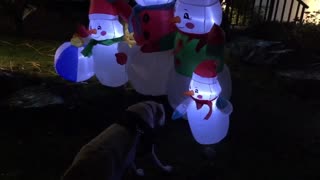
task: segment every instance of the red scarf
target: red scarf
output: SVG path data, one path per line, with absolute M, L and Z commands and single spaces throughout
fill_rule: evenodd
M 207 115 L 205 116 L 205 120 L 208 120 L 210 117 L 212 113 L 212 101 L 216 99 L 215 97 L 213 100 L 203 100 L 195 99 L 194 97 L 190 96 L 194 101 L 195 101 L 197 110 L 201 109 L 203 105 L 208 105 L 209 107 L 209 111 Z

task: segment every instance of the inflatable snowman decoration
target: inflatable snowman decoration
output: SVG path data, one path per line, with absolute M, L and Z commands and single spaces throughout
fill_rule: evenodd
M 123 28 L 122 24 L 119 22 L 118 13 L 115 7 L 110 3 L 105 0 L 91 0 L 89 15 L 90 22 L 89 23 L 89 30 L 96 30 L 96 33 L 91 34 L 92 39 L 81 53 L 88 57 L 92 54 L 94 61 L 94 68 L 96 76 L 100 83 L 106 86 L 117 87 L 125 84 L 128 80 L 127 74 L 125 69 L 125 65 L 127 60 L 127 55 L 123 52 L 118 51 L 123 48 L 120 46 L 128 46 L 122 40 L 124 35 Z
M 196 68 L 192 76 L 189 89 L 189 90 L 184 94 L 190 96 L 183 101 L 180 105 L 178 105 L 172 116 L 172 119 L 177 119 L 181 117 L 185 114 L 187 114 L 188 121 L 194 138 L 199 144 L 205 145 L 209 145 L 217 143 L 221 141 L 227 134 L 229 126 L 229 117 L 233 110 L 232 104 L 230 102 L 219 96 L 221 92 L 221 87 L 217 78 L 216 67 L 216 63 L 210 60 L 201 62 Z
M 78 48 L 78 54 L 65 52 L 67 50 L 60 47 L 56 54 L 56 62 L 62 61 L 65 62 L 71 57 L 74 59 L 83 59 L 92 60 L 93 69 L 94 73 L 101 84 L 111 87 L 117 87 L 125 84 L 128 80 L 126 69 L 127 55 L 123 52 L 127 51 L 127 44 L 122 41 L 124 36 L 123 27 L 118 18 L 118 12 L 115 6 L 106 0 L 90 0 L 89 21 L 90 19 L 89 26 L 90 40 L 84 47 Z M 57 72 L 61 75 L 60 70 L 56 65 Z M 86 39 L 86 37 L 81 37 L 81 39 Z
M 171 73 L 168 88 L 168 101 L 174 110 L 178 104 L 185 99 L 183 92 L 187 91 L 189 86 L 193 71 L 198 64 L 205 60 L 211 59 L 217 61 L 218 67 L 217 71 L 219 80 L 222 88 L 221 96 L 228 100 L 231 95 L 231 81 L 229 69 L 223 62 L 224 46 L 224 32 L 219 26 L 222 20 L 222 8 L 219 0 L 207 0 L 203 1 L 187 0 L 177 0 L 175 6 L 174 20 L 178 29 L 178 32 L 175 38 L 174 47 L 175 45 L 174 52 L 175 56 L 174 69 Z
M 129 62 L 127 66 L 127 71 L 130 83 L 135 90 L 140 94 L 153 96 L 166 95 L 169 75 L 173 68 L 173 56 L 172 52 L 174 36 L 176 29 L 175 24 L 170 22 L 173 17 L 175 0 L 136 0 L 137 5 L 132 9 L 132 13 L 129 19 L 129 31 L 133 33 L 134 38 L 137 44 L 129 50 Z

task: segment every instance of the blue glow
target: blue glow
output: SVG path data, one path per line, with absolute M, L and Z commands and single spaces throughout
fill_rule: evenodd
M 77 76 L 78 58 L 78 48 L 74 46 L 70 46 L 68 47 L 62 51 L 60 55 L 58 55 L 55 66 L 57 73 L 65 79 L 70 81 L 77 82 Z

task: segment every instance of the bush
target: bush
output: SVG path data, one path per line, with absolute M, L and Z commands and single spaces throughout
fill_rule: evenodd
M 314 50 L 318 52 L 320 52 L 320 48 L 319 44 L 320 40 L 320 24 L 308 23 L 306 23 L 302 25 L 297 25 L 293 27 L 295 28 L 290 29 L 288 35 L 288 41 L 294 43 L 298 45 L 297 49 L 298 48 L 300 48 L 309 50 L 313 51 Z

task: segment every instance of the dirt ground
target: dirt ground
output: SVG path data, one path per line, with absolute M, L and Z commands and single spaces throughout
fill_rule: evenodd
M 146 177 L 141 179 L 192 180 L 201 180 L 270 179 L 289 180 L 302 179 L 312 180 L 320 179 L 319 165 L 320 159 L 320 89 L 319 82 L 309 81 L 297 81 L 282 79 L 276 76 L 272 67 L 254 66 L 241 63 L 237 61 L 230 64 L 233 83 L 233 91 L 231 101 L 234 107 L 228 136 L 222 142 L 217 145 L 217 158 L 213 161 L 206 160 L 201 156 L 200 147 L 193 139 L 189 129 L 187 121 L 171 121 L 170 117 L 172 110 L 168 105 L 166 97 L 147 97 L 139 95 L 133 91 L 103 87 L 95 81 L 91 81 L 87 84 L 70 84 L 55 78 L 49 79 L 38 77 L 32 77 L 21 74 L 15 74 L 11 77 L 0 77 L 1 104 L 0 147 L 0 179 L 13 179 L 54 180 L 59 179 L 64 170 L 69 166 L 75 155 L 82 146 L 117 119 L 122 110 L 127 106 L 143 100 L 149 99 L 164 103 L 167 109 L 167 123 L 164 129 L 164 135 L 160 137 L 159 154 L 161 159 L 174 166 L 175 170 L 173 174 L 169 175 L 160 173 L 146 162 L 142 163 L 146 170 Z M 41 108 L 11 108 L 6 102 L 10 94 L 25 87 L 42 85 L 65 99 L 65 103 L 61 105 L 54 105 Z M 67 39 L 71 33 L 72 25 L 70 19 L 64 19 L 59 23 L 53 20 L 46 26 L 44 21 L 28 25 L 29 33 L 36 38 L 39 31 L 38 38 L 51 38 Z M 39 27 L 46 27 L 47 33 Z M 55 27 L 55 31 L 48 30 Z

